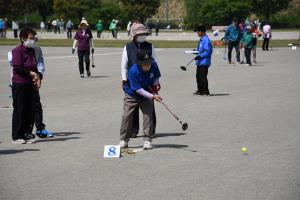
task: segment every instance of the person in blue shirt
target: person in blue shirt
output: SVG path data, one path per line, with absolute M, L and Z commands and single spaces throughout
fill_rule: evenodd
M 46 126 L 43 121 L 43 110 L 40 98 L 40 95 L 39 90 L 34 90 L 34 96 L 33 100 L 35 105 L 34 117 L 34 121 L 36 128 L 36 135 L 41 138 L 49 138 L 54 137 L 54 133 L 46 129 Z M 41 47 L 40 47 L 37 45 L 32 48 L 34 48 L 37 64 L 37 68 L 40 75 L 42 81 L 44 74 L 45 70 L 45 66 L 43 54 Z M 37 43 L 37 39 L 36 37 L 36 41 Z
M 238 25 L 238 21 L 236 17 L 234 18 L 233 19 L 232 24 L 228 26 L 227 30 L 226 30 L 224 38 L 228 45 L 228 58 L 229 64 L 232 64 L 232 58 L 231 60 L 232 55 L 232 51 L 234 47 L 236 50 L 236 60 L 239 64 L 240 62 L 240 41 L 242 37 L 242 34 Z
M 3 38 L 4 36 L 4 23 L 3 19 L 0 18 L 0 38 Z
M 213 50 L 210 40 L 206 34 L 206 27 L 201 25 L 194 30 L 200 38 L 197 49 L 198 53 L 195 59 L 196 60 L 197 70 L 196 76 L 197 84 L 197 91 L 193 94 L 200 95 L 210 95 L 210 93 L 208 87 L 208 81 L 207 77 L 208 73 L 208 68 L 210 67 L 211 63 L 211 58 Z
M 153 126 L 153 108 L 154 100 L 161 101 L 162 99 L 157 93 L 159 87 L 159 79 L 161 75 L 158 67 L 156 62 L 152 58 L 152 54 L 145 50 L 142 50 L 137 53 L 137 63 L 132 65 L 128 72 L 127 82 L 124 86 L 124 90 L 125 92 L 122 121 L 120 131 L 120 148 L 128 148 L 128 143 L 131 137 L 131 132 L 133 124 L 133 118 L 135 109 L 140 108 L 143 114 L 143 122 L 144 142 L 143 149 L 152 149 L 152 139 L 154 135 Z

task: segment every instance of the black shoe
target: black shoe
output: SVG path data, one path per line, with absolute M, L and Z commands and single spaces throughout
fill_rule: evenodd
M 87 76 L 90 77 L 91 76 L 91 72 L 89 71 L 87 71 Z
M 24 139 L 27 140 L 34 139 L 35 137 L 36 136 L 31 133 L 25 133 L 24 135 Z

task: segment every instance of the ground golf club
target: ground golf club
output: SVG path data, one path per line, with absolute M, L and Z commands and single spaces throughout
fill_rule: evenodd
M 196 59 L 194 57 L 192 60 L 188 62 L 185 66 L 180 66 L 180 67 L 183 71 L 187 71 L 187 67 Z
M 94 53 L 92 53 L 92 67 L 95 68 L 94 55 L 93 57 Z
M 188 129 L 188 125 L 185 121 L 184 124 L 173 111 L 162 101 L 159 102 L 173 115 L 173 116 L 181 125 L 182 126 L 182 130 L 185 131 Z

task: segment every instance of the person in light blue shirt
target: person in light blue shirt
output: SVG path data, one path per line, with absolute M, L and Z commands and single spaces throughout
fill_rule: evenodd
M 200 95 L 210 95 L 210 93 L 208 87 L 208 81 L 207 77 L 208 73 L 208 68 L 210 67 L 211 63 L 211 58 L 213 50 L 210 39 L 209 38 L 206 34 L 206 27 L 202 25 L 200 25 L 194 30 L 200 38 L 197 49 L 198 53 L 195 59 L 196 60 L 197 70 L 196 76 L 197 84 L 197 91 L 193 94 Z
M 4 23 L 3 19 L 0 18 L 0 38 L 3 38 L 4 34 L 3 36 L 4 32 Z
M 36 128 L 36 135 L 41 138 L 47 138 L 54 137 L 54 134 L 50 131 L 46 129 L 46 126 L 43 121 L 43 112 L 42 103 L 41 105 L 39 90 L 35 90 L 34 93 L 34 98 L 33 98 L 35 106 L 34 108 L 35 108 L 34 116 L 35 120 L 34 120 Z M 37 46 L 35 46 L 34 49 L 37 62 L 37 68 L 40 75 L 42 81 L 44 74 L 45 70 L 45 66 L 43 54 L 41 47 Z

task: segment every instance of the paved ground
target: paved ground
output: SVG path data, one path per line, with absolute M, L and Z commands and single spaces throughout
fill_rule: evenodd
M 191 32 L 162 32 L 157 36 L 149 36 L 149 39 L 154 40 L 173 40 L 178 41 L 176 40 L 183 41 L 181 40 L 189 41 L 193 40 L 198 41 L 199 39 L 195 33 Z M 299 39 L 299 31 L 282 31 L 278 32 L 274 31 L 272 37 L 273 35 L 273 39 L 277 40 L 278 39 Z M 65 34 L 61 34 L 47 33 L 40 33 L 39 31 L 39 37 L 45 39 L 66 39 L 67 37 L 66 32 Z M 214 40 L 220 40 L 224 35 L 225 34 L 221 32 L 219 36 L 218 37 L 214 37 L 210 31 L 208 34 L 211 39 Z M 118 39 L 127 40 L 128 38 L 127 33 L 122 32 L 118 34 Z M 107 32 L 104 32 L 101 39 L 113 39 L 111 33 Z M 7 38 L 13 38 L 13 32 L 8 32 Z M 96 37 L 96 32 L 93 32 L 93 36 Z
M 10 143 L 12 109 L 0 109 L 0 200 L 27 200 L 31 199 L 50 200 L 83 199 L 172 200 L 224 199 L 229 200 L 300 200 L 300 85 L 299 50 L 278 49 L 268 52 L 258 51 L 258 65 L 249 68 L 243 65 L 230 66 L 223 61 L 221 52 L 216 50 L 213 59 L 213 65 L 209 73 L 210 88 L 215 97 L 200 97 L 191 95 L 195 88 L 195 71 L 192 67 L 186 72 L 179 71 L 179 65 L 186 63 L 190 57 L 183 54 L 184 49 L 159 49 L 158 59 L 163 77 L 161 93 L 165 100 L 191 128 L 186 132 L 182 132 L 178 124 L 160 104 L 156 105 L 158 120 L 158 138 L 154 140 L 155 149 L 119 159 L 103 159 L 103 145 L 118 143 L 120 122 L 122 113 L 122 92 L 120 86 L 120 49 L 96 49 L 96 67 L 93 71 L 93 78 L 79 79 L 76 58 L 69 54 L 70 48 L 44 48 L 46 58 L 47 72 L 41 93 L 44 105 L 45 119 L 49 129 L 56 132 L 56 138 L 49 140 L 40 140 L 30 145 L 14 145 Z M 10 105 L 8 85 L 9 67 L 5 61 L 0 61 L 0 106 Z M 4 60 L 9 47 L 0 47 L 0 60 Z M 131 141 L 130 146 L 141 146 L 142 137 Z M 242 155 L 239 149 L 243 146 L 249 147 L 249 155 Z

